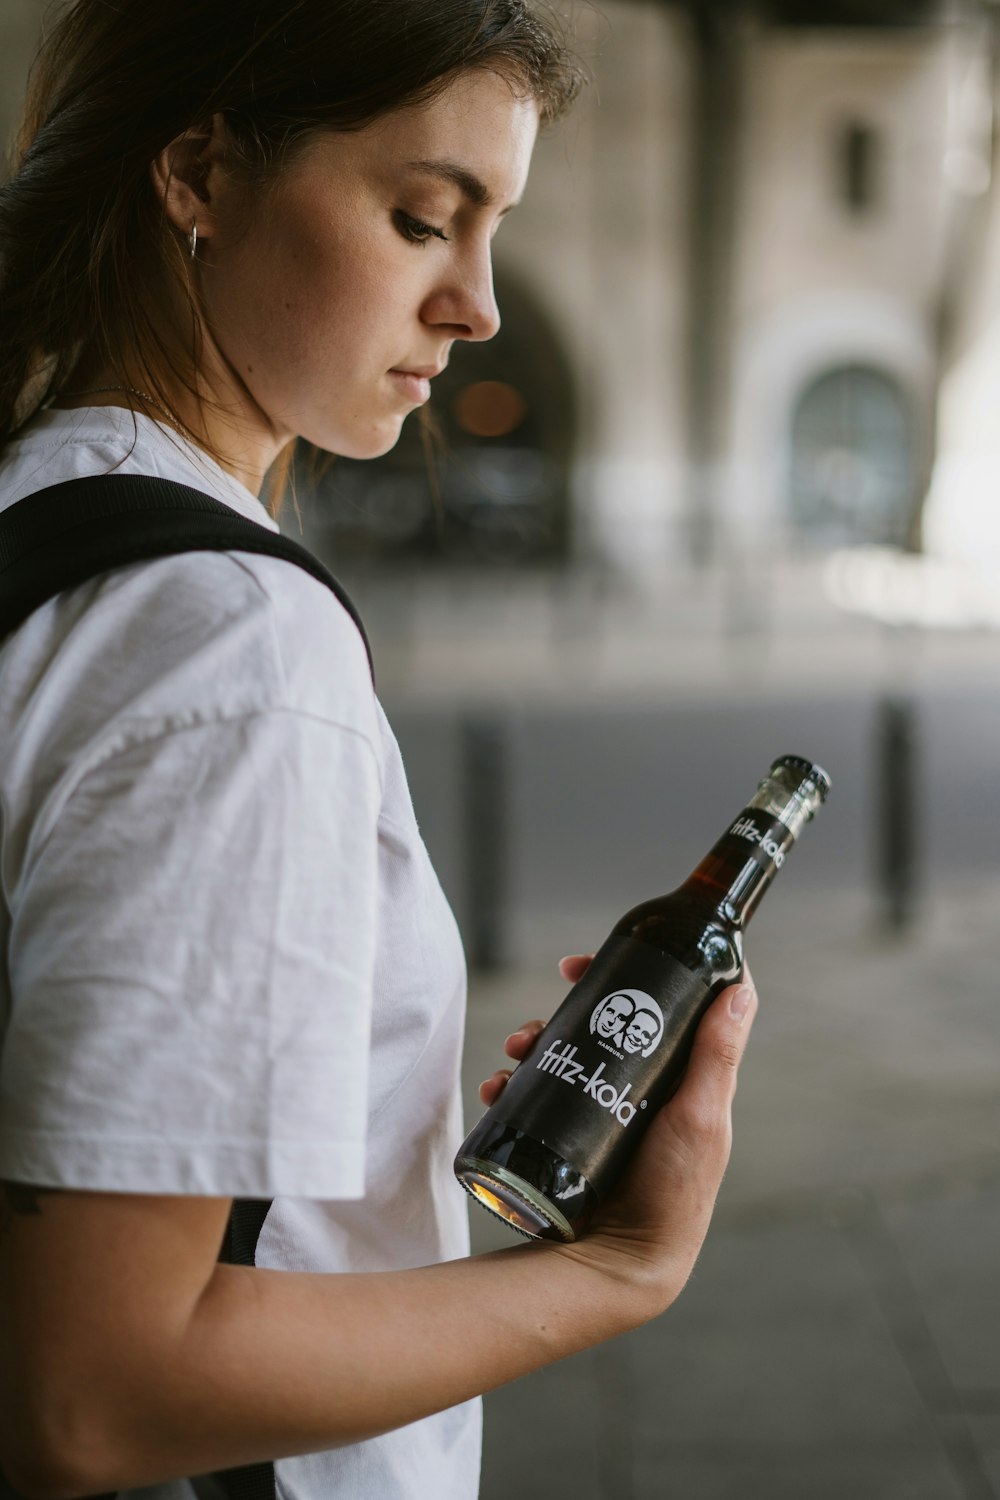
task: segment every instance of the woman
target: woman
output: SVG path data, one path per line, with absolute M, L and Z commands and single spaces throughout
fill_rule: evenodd
M 678 1296 L 701 1245 L 727 1157 L 734 1076 L 757 1001 L 749 986 L 723 995 L 705 1018 L 686 1082 L 649 1132 L 634 1170 L 589 1234 L 574 1245 L 533 1244 L 469 1259 L 464 1200 L 452 1179 L 465 974 L 457 932 L 417 832 L 396 745 L 373 692 L 359 632 L 332 593 L 283 561 L 242 553 L 191 553 L 118 570 L 52 599 L 6 640 L 0 655 L 5 949 L 0 1164 L 9 1202 L 0 1249 L 0 1468 L 22 1494 L 58 1498 L 151 1486 L 157 1498 L 191 1496 L 185 1477 L 275 1459 L 279 1495 L 469 1500 L 478 1492 L 479 1393 L 649 1320 Z M 280 495 L 282 465 L 295 438 L 359 459 L 388 451 L 458 340 L 490 339 L 500 322 L 491 287 L 491 237 L 522 195 L 537 130 L 569 105 L 580 77 L 554 33 L 517 0 L 174 0 L 77 0 L 46 46 L 34 79 L 17 173 L 0 200 L 0 502 L 5 507 L 67 478 L 116 470 L 176 479 L 277 530 L 260 490 Z M 252 1268 L 216 1263 L 233 1196 L 273 1198 Z M 506 1042 L 515 1061 L 538 1032 L 533 1022 Z M 489 1103 L 509 1076 L 501 1069 L 480 1091 Z M 567 981 L 587 967 L 583 956 L 561 962 Z

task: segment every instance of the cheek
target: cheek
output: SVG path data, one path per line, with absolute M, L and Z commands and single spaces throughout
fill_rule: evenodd
M 383 376 L 398 362 L 424 354 L 417 331 L 426 269 L 418 254 L 369 214 L 318 217 L 315 211 L 276 214 L 266 232 L 233 246 L 228 255 L 220 245 L 217 265 L 205 267 L 209 320 L 225 358 L 240 375 L 256 402 L 277 423 L 326 448 L 363 459 L 387 450 L 396 440 L 403 411 L 384 409 Z
M 401 337 L 406 313 L 405 284 L 389 257 L 376 245 L 356 240 L 348 246 L 340 242 L 294 248 L 282 262 L 275 262 L 268 274 L 270 312 L 259 320 L 261 335 L 284 370 L 290 366 L 304 375 L 308 369 L 333 377 L 366 372 L 382 373 L 410 351 Z
M 229 245 L 220 244 L 214 264 L 207 258 L 202 284 L 210 321 L 227 346 L 227 351 L 244 368 L 259 361 L 272 366 L 296 349 L 301 357 L 328 341 L 331 327 L 349 320 L 359 300 L 356 286 L 357 270 L 366 260 L 352 249 L 351 237 L 336 232 L 336 227 L 303 213 L 278 208 L 271 223 Z

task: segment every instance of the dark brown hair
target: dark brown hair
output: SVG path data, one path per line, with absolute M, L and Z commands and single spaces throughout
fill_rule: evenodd
M 141 369 L 147 393 L 169 406 L 163 372 L 191 391 L 199 357 L 197 300 L 184 243 L 170 224 L 150 180 L 149 163 L 179 134 L 224 116 L 235 169 L 262 192 L 294 150 L 319 130 L 354 130 L 405 104 L 423 103 L 443 90 L 456 73 L 469 68 L 492 69 L 539 103 L 543 123 L 565 112 L 584 78 L 557 25 L 521 0 L 236 0 L 75 0 L 45 39 L 33 66 L 12 179 L 0 189 L 0 446 L 72 383 L 76 368 L 110 368 L 123 386 Z M 190 315 L 190 336 L 179 353 L 156 314 L 168 286 L 176 286 Z M 294 445 L 289 445 L 269 476 L 272 510 L 279 510 Z M 190 438 L 207 443 L 177 421 Z

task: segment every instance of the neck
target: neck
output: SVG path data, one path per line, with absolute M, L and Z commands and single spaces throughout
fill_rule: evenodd
M 683 890 L 697 892 L 702 900 L 707 895 L 725 919 L 741 927 L 746 926 L 794 842 L 797 831 L 765 808 L 755 807 L 752 801 L 730 826 L 684 883 Z
M 238 386 L 225 369 L 215 343 L 205 335 L 205 368 L 196 377 L 197 392 L 186 389 L 174 376 L 158 380 L 142 369 L 126 374 L 108 365 L 80 366 L 67 383 L 67 389 L 50 404 L 57 409 L 72 409 L 88 406 L 114 406 L 143 413 L 173 428 L 198 446 L 255 495 L 260 494 L 267 471 L 293 435 L 276 432 L 244 386 Z
M 772 864 L 762 866 L 753 856 L 736 863 L 731 852 L 720 854 L 717 845 L 684 883 L 681 889 L 702 899 L 707 895 L 725 920 L 741 928 L 746 927 L 764 894 L 773 880 L 777 868 Z

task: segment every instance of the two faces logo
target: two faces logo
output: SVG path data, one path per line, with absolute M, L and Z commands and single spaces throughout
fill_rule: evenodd
M 602 999 L 595 1008 L 590 1018 L 590 1033 L 627 1053 L 647 1058 L 659 1043 L 664 1027 L 662 1011 L 654 999 L 643 991 L 627 989 L 616 991 Z
M 646 993 L 634 990 L 618 990 L 603 998 L 595 1008 L 590 1019 L 590 1033 L 622 1059 L 626 1053 L 648 1057 L 662 1037 L 664 1026 L 662 1011 L 656 1001 Z M 604 1077 L 606 1064 L 602 1061 L 588 1074 L 584 1072 L 585 1064 L 577 1060 L 578 1049 L 575 1044 L 556 1039 L 539 1057 L 536 1067 L 570 1085 L 582 1084 L 584 1093 L 614 1116 L 622 1126 L 627 1126 L 645 1104 L 644 1100 L 637 1106 L 628 1097 L 632 1088 L 631 1082 L 620 1088 Z

